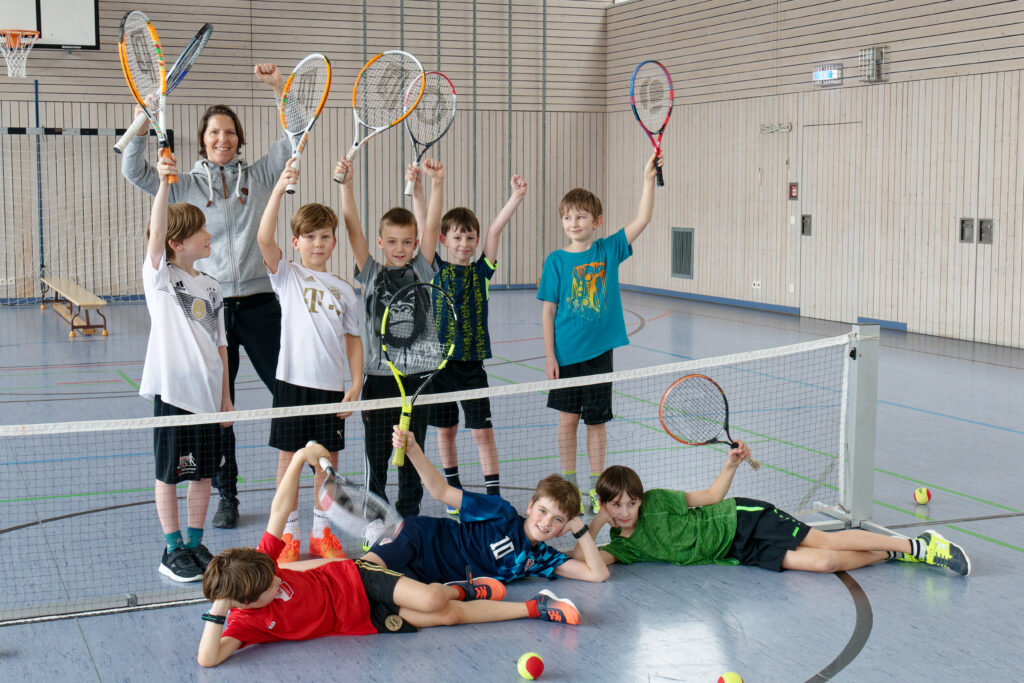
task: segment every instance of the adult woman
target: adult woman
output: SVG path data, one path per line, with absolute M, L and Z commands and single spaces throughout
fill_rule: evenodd
M 171 185 L 169 201 L 193 204 L 203 211 L 211 238 L 211 257 L 196 262 L 196 267 L 220 281 L 224 298 L 231 398 L 235 399 L 235 380 L 239 365 L 239 346 L 243 347 L 263 383 L 273 391 L 280 340 L 281 309 L 273 293 L 256 240 L 259 221 L 277 179 L 292 151 L 285 136 L 278 140 L 264 157 L 250 165 L 238 154 L 246 139 L 237 115 L 226 105 L 213 105 L 204 112 L 198 128 L 199 158 L 190 172 L 181 174 L 177 183 Z M 214 527 L 233 528 L 238 520 L 237 479 L 233 431 L 224 435 L 224 463 L 212 482 L 220 490 L 220 502 L 213 521 Z M 159 185 L 157 171 L 145 160 L 146 138 L 146 129 L 125 148 L 121 172 L 127 180 L 150 195 L 155 195 Z M 254 74 L 272 88 L 277 98 L 282 96 L 284 81 L 275 64 L 256 64 Z

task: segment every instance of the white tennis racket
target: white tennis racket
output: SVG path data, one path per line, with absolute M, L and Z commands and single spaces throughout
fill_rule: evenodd
M 292 167 L 297 168 L 300 157 L 312 128 L 318 119 L 327 100 L 331 83 L 331 68 L 328 60 L 323 54 L 315 53 L 304 58 L 295 68 L 286 82 L 280 104 L 280 116 L 282 125 L 291 143 L 293 162 Z M 285 191 L 292 195 L 295 191 L 295 185 L 288 185 Z

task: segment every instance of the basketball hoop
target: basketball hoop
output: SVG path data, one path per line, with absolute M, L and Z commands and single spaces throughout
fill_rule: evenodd
M 0 30 L 0 50 L 6 62 L 9 78 L 26 78 L 26 63 L 28 54 L 40 35 L 39 31 L 25 30 Z

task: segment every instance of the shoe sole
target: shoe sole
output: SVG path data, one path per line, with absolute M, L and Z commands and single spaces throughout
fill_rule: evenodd
M 177 582 L 183 583 L 188 582 L 193 582 L 201 580 L 204 577 L 202 573 L 190 578 L 182 577 L 176 574 L 169 568 L 165 565 L 161 563 L 158 568 L 159 573 Z
M 933 538 L 938 538 L 944 541 L 948 544 L 957 548 L 963 557 L 966 565 L 966 572 L 960 575 L 965 576 L 970 576 L 972 569 L 971 562 L 969 557 L 962 547 L 950 541 L 935 530 L 928 529 L 924 532 L 932 535 Z

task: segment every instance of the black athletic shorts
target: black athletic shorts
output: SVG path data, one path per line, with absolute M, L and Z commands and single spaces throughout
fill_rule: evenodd
M 581 415 L 585 424 L 594 425 L 606 423 L 612 419 L 612 383 L 579 386 L 552 390 L 548 395 L 547 407 L 563 412 Z M 594 358 L 577 363 L 559 367 L 559 378 L 563 379 L 607 373 L 613 371 L 613 352 L 610 350 Z
M 193 481 L 212 478 L 220 463 L 222 444 L 221 434 L 223 429 L 218 423 L 208 424 L 160 427 L 154 428 L 155 479 L 167 484 L 176 484 L 183 481 Z M 193 413 L 162 402 L 160 395 L 155 395 L 154 400 L 154 417 L 189 415 Z
M 431 381 L 430 389 L 433 394 L 488 388 L 487 376 L 483 366 L 483 361 L 449 361 L 446 365 Z M 460 401 L 464 415 L 464 426 L 468 429 L 487 429 L 492 427 L 489 398 Z M 428 424 L 432 426 L 446 428 L 457 426 L 459 414 L 456 402 L 432 404 Z
M 369 603 L 370 613 L 370 621 L 379 633 L 403 633 L 414 632 L 418 629 L 405 621 L 398 613 L 399 609 L 393 598 L 396 584 L 403 575 L 370 562 L 356 560 L 355 562 Z
M 756 566 L 778 572 L 782 571 L 782 561 L 787 551 L 796 549 L 809 532 L 810 527 L 769 503 L 753 499 L 737 497 L 737 530 L 728 556 L 739 560 L 742 565 Z
M 316 415 L 307 415 L 283 418 L 272 418 L 269 445 L 283 451 L 294 452 L 304 447 L 312 439 L 323 445 L 330 452 L 336 452 L 344 449 L 344 420 L 336 417 L 335 412 Z M 278 379 L 275 384 L 273 396 L 273 408 L 282 407 L 316 405 L 341 402 L 344 396 L 343 392 L 303 387 L 291 384 Z

